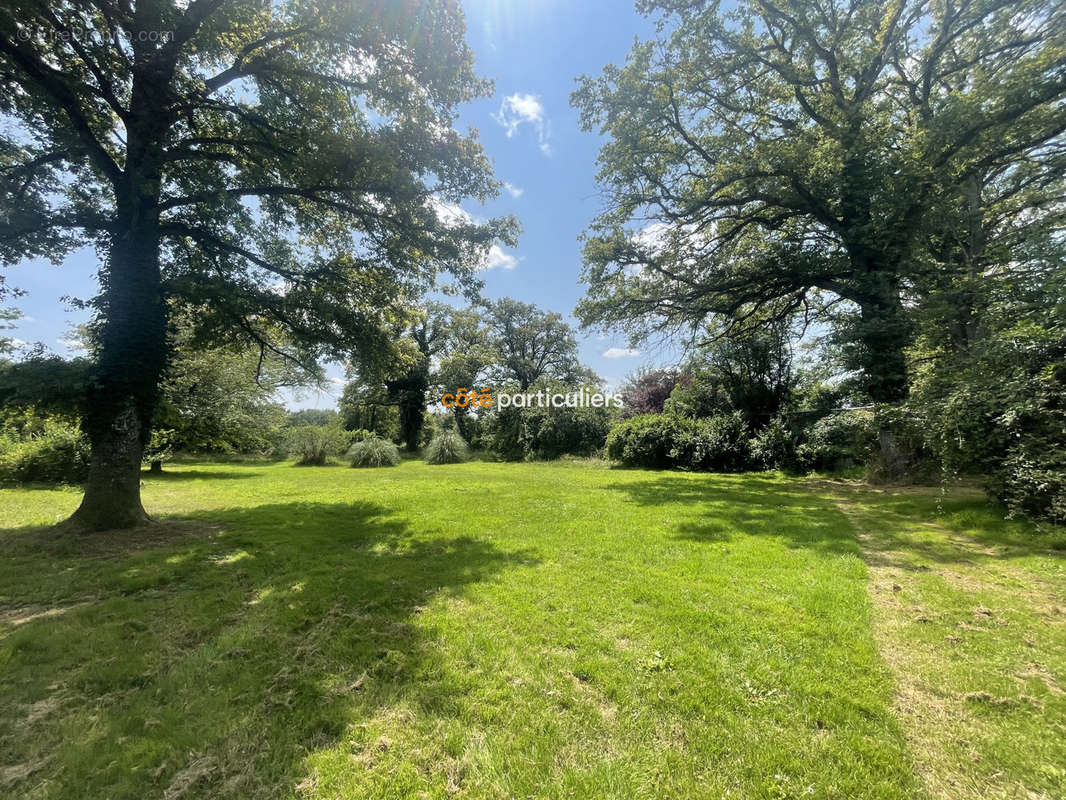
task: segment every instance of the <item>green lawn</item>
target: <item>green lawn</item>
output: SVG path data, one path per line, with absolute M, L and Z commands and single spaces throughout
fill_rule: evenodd
M 712 475 L 613 470 L 587 464 L 470 464 L 434 467 L 408 461 L 394 469 L 194 464 L 145 478 L 145 505 L 164 522 L 146 531 L 74 540 L 41 530 L 76 507 L 76 491 L 1 490 L 0 511 L 0 797 L 25 798 L 759 798 L 1066 797 L 1066 569 L 1055 538 L 1003 520 L 974 493 L 939 503 L 934 490 L 877 492 L 854 485 L 771 475 Z

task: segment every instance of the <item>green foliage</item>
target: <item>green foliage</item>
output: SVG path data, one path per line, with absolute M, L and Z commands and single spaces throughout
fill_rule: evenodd
M 728 414 L 719 414 L 696 422 L 694 426 L 682 429 L 674 443 L 671 458 L 677 466 L 688 469 L 727 472 L 742 471 L 751 468 L 751 455 L 746 423 L 742 412 L 736 411 Z
M 798 462 L 803 469 L 825 471 L 835 471 L 866 465 L 876 444 L 877 428 L 875 415 L 872 411 L 860 410 L 845 410 L 827 415 L 814 422 L 805 432 L 805 440 L 795 449 Z
M 793 432 L 780 416 L 775 416 L 771 421 L 752 436 L 750 443 L 753 462 L 766 469 L 793 469 L 796 465 L 796 438 Z
M 497 410 L 487 421 L 486 444 L 491 451 L 508 460 L 554 459 L 564 455 L 587 456 L 596 454 L 603 448 L 612 420 L 612 411 L 606 408 L 580 407 L 512 407 Z
M 1011 448 L 1006 457 L 991 476 L 990 490 L 1004 502 L 1013 514 L 1022 514 L 1044 519 L 1060 524 L 1066 524 L 1066 447 L 1060 442 L 1051 443 L 1030 435 Z
M 91 301 L 95 350 L 82 423 L 95 448 L 122 455 L 96 460 L 101 478 L 90 482 L 77 524 L 96 529 L 143 520 L 135 472 L 151 425 L 181 429 L 156 419 L 158 387 L 170 360 L 167 333 L 175 304 L 197 309 L 191 320 L 197 342 L 250 347 L 311 368 L 318 360 L 388 349 L 387 323 L 415 298 L 450 279 L 449 289 L 474 294 L 480 286 L 479 269 L 494 244 L 515 244 L 518 222 L 510 217 L 481 221 L 444 212 L 467 197 L 483 202 L 500 190 L 474 131 L 459 132 L 454 125 L 460 105 L 491 92 L 491 84 L 475 75 L 460 5 L 448 0 L 361 2 L 170 0 L 132 4 L 108 2 L 0 6 L 0 68 L 5 92 L 0 112 L 0 265 L 41 257 L 59 263 L 73 248 L 94 247 L 101 253 L 100 294 Z M 139 436 L 118 435 L 135 425 Z
M 397 407 L 384 401 L 378 387 L 369 386 L 359 379 L 354 379 L 345 384 L 339 403 L 339 411 L 344 428 L 351 430 L 367 430 L 382 438 L 390 439 L 397 435 L 399 430 L 399 413 Z
M 338 411 L 334 409 L 303 409 L 288 413 L 287 424 L 291 428 L 305 425 L 322 426 L 335 426 L 339 424 L 341 417 Z
M 351 443 L 351 435 L 338 426 L 324 426 L 305 425 L 288 429 L 286 436 L 289 456 L 295 457 L 299 466 L 321 466 L 327 464 L 332 458 L 340 456 L 348 450 Z
M 456 431 L 444 430 L 435 436 L 425 448 L 424 459 L 426 463 L 435 465 L 460 463 L 469 459 L 469 449 L 465 441 Z
M 693 426 L 696 422 L 690 418 L 669 414 L 647 414 L 629 418 L 617 424 L 609 431 L 606 441 L 606 457 L 626 465 L 650 468 L 663 468 L 672 466 L 671 455 L 675 442 L 683 428 Z
M 22 361 L 7 363 L 0 362 L 0 404 L 5 408 L 34 408 L 40 411 L 75 417 L 79 415 L 83 407 L 89 378 L 89 361 L 81 358 L 65 359 L 55 356 L 33 356 Z
M 950 287 L 956 309 L 973 309 L 967 289 L 994 270 L 1017 272 L 1019 230 L 1061 231 L 1066 152 L 1060 146 L 1066 77 L 1058 66 L 1066 54 L 1066 29 L 1061 3 L 1044 0 L 953 4 L 856 0 L 715 3 L 646 0 L 641 9 L 661 16 L 654 41 L 636 42 L 624 66 L 607 65 L 601 76 L 584 78 L 572 98 L 586 129 L 603 135 L 598 178 L 610 202 L 589 228 L 584 253 L 587 294 L 576 311 L 583 324 L 622 329 L 636 338 L 700 325 L 718 315 L 737 325 L 756 312 L 783 320 L 798 309 L 832 323 L 847 346 L 841 349 L 874 402 L 898 402 L 908 394 L 907 351 L 914 334 L 913 316 L 931 285 Z
M 401 461 L 399 451 L 395 444 L 375 436 L 371 436 L 362 439 L 351 446 L 347 454 L 352 467 L 390 467 L 399 465 Z
M 172 459 L 174 452 L 175 431 L 168 429 L 161 429 L 157 428 L 152 431 L 151 437 L 145 449 L 142 461 L 146 465 L 159 464 Z
M 1051 281 L 1044 277 L 1028 286 L 1002 285 L 990 298 L 981 322 L 982 334 L 964 350 L 936 346 L 925 370 L 921 372 L 908 409 L 923 430 L 927 447 L 936 455 L 946 477 L 977 475 L 985 477 L 993 494 L 1005 502 L 1013 513 L 1028 514 L 1059 521 L 1063 519 L 1063 488 L 1066 484 L 1066 326 L 1066 304 L 1062 299 L 1061 276 Z
M 551 379 L 569 384 L 576 383 L 581 371 L 576 340 L 572 329 L 558 313 L 543 311 L 537 307 L 508 297 L 486 304 L 485 321 L 490 333 L 490 340 L 496 352 L 497 380 L 517 382 L 520 391 L 526 391 L 540 379 Z
M 174 317 L 173 358 L 161 387 L 161 397 L 154 419 L 154 429 L 173 431 L 169 440 L 172 449 L 190 452 L 263 454 L 273 451 L 281 443 L 288 414 L 277 400 L 277 392 L 281 387 L 313 384 L 318 374 L 304 371 L 273 354 L 261 354 L 258 349 L 239 345 L 215 346 L 199 343 L 189 317 L 192 312 L 184 312 Z
M 20 431 L 13 427 L 5 427 L 0 434 L 0 483 L 23 483 L 30 482 L 79 484 L 87 478 L 89 463 L 89 447 L 87 439 L 75 425 L 63 419 L 52 417 L 41 417 Z
M 557 379 L 541 377 L 522 393 L 535 397 L 541 395 L 545 402 L 521 406 L 493 407 L 490 414 L 484 416 L 481 442 L 487 449 L 507 460 L 527 460 L 554 459 L 566 455 L 583 457 L 598 454 L 604 446 L 607 434 L 618 413 L 616 409 L 605 407 L 582 406 L 572 401 L 572 405 L 565 405 L 565 396 L 599 391 L 597 386 L 590 384 L 569 384 Z M 500 391 L 520 393 L 519 384 L 511 383 L 499 387 Z M 549 405 L 547 401 L 552 395 L 563 395 L 563 405 Z
M 607 456 L 628 466 L 651 468 L 672 468 L 726 472 L 741 471 L 752 466 L 750 448 L 743 416 L 738 412 L 698 419 L 667 414 L 637 416 L 623 421 L 612 428 L 607 438 Z
M 2 335 L 4 331 L 12 329 L 22 316 L 21 312 L 13 308 L 0 307 L 0 358 L 11 354 L 16 350 L 14 338 Z M 2 289 L 2 281 L 0 281 L 0 289 Z

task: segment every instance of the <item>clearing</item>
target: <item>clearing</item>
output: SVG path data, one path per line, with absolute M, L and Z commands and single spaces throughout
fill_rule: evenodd
M 0 489 L 0 796 L 15 798 L 761 798 L 1061 798 L 1066 794 L 1066 572 L 1061 536 L 1007 521 L 976 492 L 896 489 L 773 474 L 717 475 L 615 470 L 587 463 L 426 465 L 407 461 L 394 469 L 200 463 L 145 477 L 145 505 L 164 521 L 145 532 L 72 540 L 42 528 L 66 516 L 79 500 L 76 490 Z

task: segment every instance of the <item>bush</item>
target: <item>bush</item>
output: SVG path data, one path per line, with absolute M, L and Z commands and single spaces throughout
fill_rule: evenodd
M 9 432 L 0 439 L 0 482 L 83 483 L 88 476 L 90 449 L 88 440 L 75 425 L 52 419 L 47 419 L 37 426 L 37 430 L 20 438 Z
M 806 432 L 806 440 L 797 447 L 797 458 L 801 467 L 808 470 L 831 471 L 846 469 L 866 464 L 874 451 L 876 440 L 876 430 L 875 415 L 869 410 L 847 410 L 828 415 L 815 421 Z
M 751 438 L 750 447 L 753 462 L 765 469 L 793 469 L 796 464 L 796 447 L 794 435 L 781 417 L 774 417 L 769 424 L 760 430 Z
M 703 420 L 695 420 L 695 425 L 681 431 L 671 454 L 676 466 L 686 469 L 726 472 L 742 471 L 751 468 L 751 456 L 744 417 L 740 411 L 727 414 L 719 414 Z
M 458 433 L 454 431 L 447 430 L 440 433 L 431 440 L 425 451 L 425 462 L 434 465 L 465 462 L 469 457 L 469 451 L 466 443 Z
M 667 414 L 637 416 L 624 421 L 613 428 L 607 438 L 607 456 L 629 466 L 652 468 L 673 467 L 683 469 L 721 471 L 739 471 L 751 467 L 751 455 L 742 414 L 738 412 L 713 416 L 707 419 L 695 419 Z
M 610 428 L 611 412 L 608 408 L 580 407 L 550 407 L 533 406 L 500 408 L 488 421 L 486 443 L 489 449 L 504 459 L 515 460 L 555 459 L 564 455 L 585 456 L 597 454 L 603 447 Z M 560 393 L 574 392 L 573 389 L 559 389 Z
M 1039 437 L 1028 437 L 1011 449 L 1002 463 L 992 474 L 989 481 L 989 491 L 1006 504 L 1012 515 L 1022 514 L 1051 521 L 1060 524 L 1066 522 L 1066 447 L 1051 443 Z
M 326 464 L 331 457 L 339 456 L 346 452 L 351 442 L 351 434 L 338 427 L 304 425 L 290 429 L 287 439 L 289 455 L 295 457 L 299 466 L 320 466 Z
M 697 424 L 695 420 L 667 414 L 649 414 L 632 417 L 611 428 L 606 441 L 607 457 L 629 466 L 652 468 L 665 468 L 673 465 L 671 454 L 682 431 Z
M 401 458 L 397 446 L 391 442 L 375 436 L 371 436 L 355 443 L 349 450 L 347 454 L 352 467 L 390 467 L 399 465 Z

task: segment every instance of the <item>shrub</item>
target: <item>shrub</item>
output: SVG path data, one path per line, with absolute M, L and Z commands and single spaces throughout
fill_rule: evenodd
M 815 421 L 806 432 L 806 440 L 797 447 L 797 458 L 803 469 L 831 471 L 845 469 L 866 464 L 874 450 L 876 439 L 875 414 L 865 410 L 847 410 L 828 415 Z
M 626 465 L 650 468 L 664 468 L 674 465 L 671 456 L 677 439 L 685 428 L 695 426 L 696 420 L 667 414 L 648 414 L 632 417 L 614 426 L 607 435 L 606 446 L 607 456 Z
M 487 426 L 487 447 L 501 457 L 510 460 L 556 459 L 564 455 L 586 456 L 598 453 L 603 447 L 610 427 L 611 411 L 605 408 L 571 406 L 555 407 L 530 406 L 499 409 L 489 420 Z M 560 393 L 574 392 L 573 389 L 559 389 Z
M 1035 436 L 1025 438 L 1010 450 L 1003 462 L 992 474 L 989 481 L 989 491 L 1006 504 L 1012 515 L 1023 514 L 1061 524 L 1066 522 L 1066 447 Z
M 331 457 L 338 456 L 346 452 L 350 443 L 350 434 L 339 427 L 305 425 L 291 428 L 287 438 L 289 454 L 297 459 L 297 464 L 303 466 L 325 465 Z
M 466 443 L 458 433 L 454 431 L 447 430 L 441 432 L 431 440 L 425 451 L 425 462 L 433 465 L 457 463 L 466 461 L 470 455 Z
M 750 440 L 750 447 L 752 459 L 755 464 L 765 469 L 793 469 L 796 464 L 796 446 L 793 433 L 781 417 L 774 417 L 767 425 L 756 433 Z
M 349 450 L 347 454 L 352 467 L 390 467 L 399 465 L 401 458 L 397 446 L 393 443 L 375 436 L 371 436 L 356 442 Z
M 751 466 L 751 457 L 745 422 L 742 414 L 737 411 L 727 414 L 719 414 L 703 420 L 693 420 L 695 424 L 681 429 L 671 453 L 675 466 L 686 469 L 726 472 L 743 471 Z
M 0 442 L 0 482 L 83 483 L 88 475 L 90 449 L 88 440 L 75 425 L 52 419 L 45 419 L 35 431 L 20 438 L 10 433 L 6 434 Z
M 637 416 L 624 421 L 613 428 L 607 438 L 607 456 L 626 465 L 650 468 L 673 467 L 683 469 L 725 471 L 737 471 L 750 467 L 751 459 L 743 417 L 737 412 L 704 419 L 696 419 L 666 414 Z

